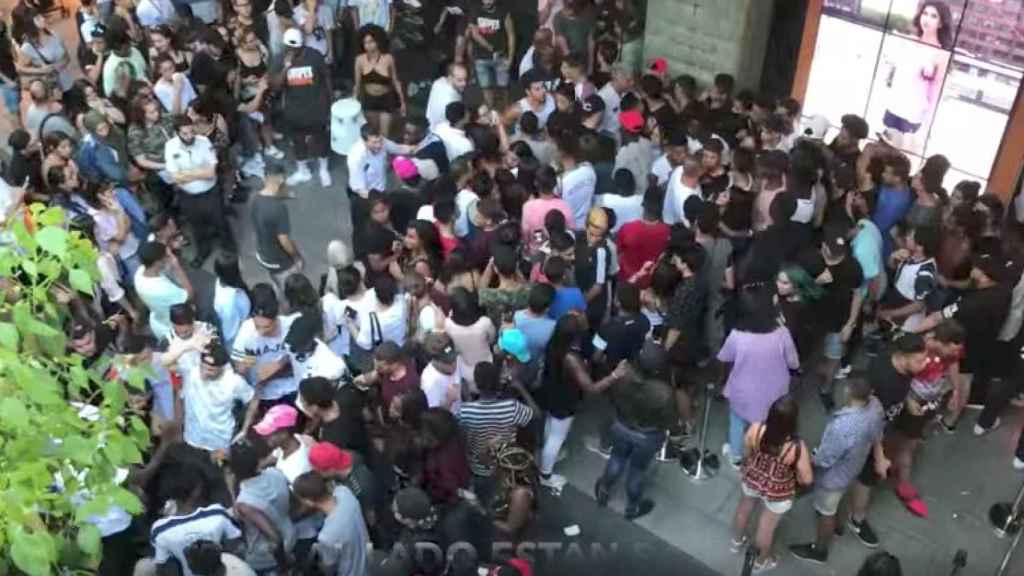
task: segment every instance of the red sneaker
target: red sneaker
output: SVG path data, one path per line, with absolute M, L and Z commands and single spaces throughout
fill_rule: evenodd
M 906 507 L 912 514 L 921 518 L 928 518 L 929 512 L 927 504 L 919 498 L 913 498 L 915 499 L 905 500 L 904 503 Z
M 905 502 L 919 499 L 919 494 L 915 487 L 908 482 L 904 481 L 900 481 L 896 486 L 895 491 L 899 498 Z

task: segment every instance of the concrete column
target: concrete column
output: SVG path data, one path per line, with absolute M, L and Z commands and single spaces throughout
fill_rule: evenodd
M 646 66 L 653 58 L 663 57 L 669 60 L 671 75 L 685 74 L 692 74 L 703 87 L 711 83 L 715 74 L 722 72 L 733 74 L 739 87 L 756 88 L 759 84 L 775 0 L 649 0 L 646 22 L 644 52 Z

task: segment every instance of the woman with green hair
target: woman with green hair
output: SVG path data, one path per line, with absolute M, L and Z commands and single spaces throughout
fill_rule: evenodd
M 800 265 L 790 264 L 783 267 L 776 277 L 774 302 L 779 314 L 780 323 L 788 327 L 793 337 L 801 360 L 805 359 L 812 350 L 815 330 L 812 307 L 813 303 L 820 299 L 824 291 Z

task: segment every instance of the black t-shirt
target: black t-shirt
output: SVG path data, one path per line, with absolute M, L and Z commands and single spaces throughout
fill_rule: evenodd
M 11 44 L 12 40 L 8 32 L 6 23 L 0 21 L 0 73 L 7 78 L 13 80 L 17 79 L 18 75 L 14 63 L 14 58 Z
M 884 409 L 887 421 L 894 421 L 901 413 L 910 388 L 912 376 L 902 374 L 895 369 L 891 351 L 885 350 L 873 359 L 868 367 L 867 378 L 872 387 L 874 395 L 878 398 Z
M 366 458 L 369 454 L 369 441 L 363 416 L 363 410 L 365 403 L 362 395 L 354 386 L 345 385 L 336 393 L 335 400 L 341 413 L 336 419 L 321 424 L 318 436 L 320 440 L 329 442 L 340 448 L 355 451 Z
M 207 87 L 207 89 L 216 89 L 226 87 L 230 68 L 203 51 L 195 55 L 192 61 L 189 75 L 190 79 L 194 85 Z
M 293 264 L 293 259 L 281 246 L 278 236 L 290 234 L 290 220 L 288 210 L 284 199 L 276 197 L 257 195 L 253 201 L 252 210 L 252 216 L 253 224 L 256 234 L 258 260 L 268 269 L 280 271 L 288 268 Z
M 650 321 L 642 314 L 621 314 L 604 323 L 595 337 L 594 342 L 596 348 L 604 350 L 607 366 L 612 369 L 622 360 L 635 358 L 644 344 L 645 338 L 650 328 Z
M 832 275 L 832 282 L 825 286 L 825 294 L 821 300 L 819 310 L 822 327 L 825 331 L 834 333 L 841 331 L 849 317 L 849 313 L 855 290 L 860 286 L 863 280 L 863 274 L 860 265 L 853 257 L 848 255 L 839 263 L 832 265 L 825 265 Z
M 422 160 L 432 160 L 436 165 L 440 174 L 446 174 L 449 170 L 449 162 L 446 149 L 443 142 L 437 138 L 433 138 L 431 141 L 415 153 L 415 157 Z
M 322 125 L 327 117 L 331 98 L 329 83 L 329 72 L 324 61 L 324 57 L 317 51 L 307 47 L 298 53 L 285 73 L 284 102 L 285 116 L 289 123 L 296 126 L 313 126 Z
M 723 171 L 721 174 L 716 176 L 707 174 L 701 177 L 700 182 L 702 195 L 706 200 L 710 200 L 714 198 L 720 193 L 726 190 L 729 184 L 729 175 L 727 171 Z
M 505 27 L 509 11 L 500 0 L 496 0 L 490 8 L 483 6 L 482 2 L 476 2 L 469 12 L 469 22 L 486 41 L 494 48 L 493 52 L 488 50 L 474 39 L 472 43 L 474 54 L 478 59 L 490 59 L 496 54 L 500 57 L 509 57 L 507 50 L 507 31 Z
M 44 188 L 41 173 L 41 159 L 38 153 L 26 155 L 21 152 L 17 152 L 12 155 L 7 167 L 5 178 L 6 182 L 11 186 L 22 186 L 27 180 L 30 188 L 41 193 Z
M 961 365 L 961 372 L 972 373 L 981 366 L 992 361 L 992 355 L 1000 330 L 1009 310 L 1012 294 L 1010 286 L 998 285 L 989 288 L 967 291 L 959 301 L 942 309 L 942 314 L 944 318 L 957 320 L 965 329 L 966 356 Z

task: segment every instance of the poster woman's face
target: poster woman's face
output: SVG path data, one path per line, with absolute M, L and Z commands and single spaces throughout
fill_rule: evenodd
M 933 33 L 937 33 L 943 26 L 942 19 L 938 10 L 933 6 L 927 6 L 921 13 L 919 20 L 919 24 L 924 34 Z

